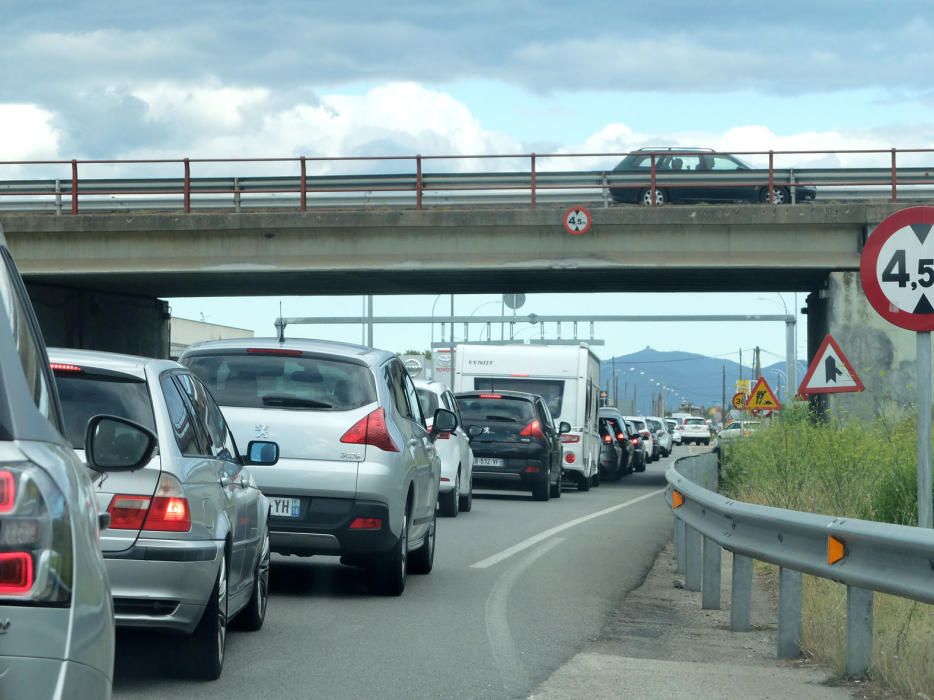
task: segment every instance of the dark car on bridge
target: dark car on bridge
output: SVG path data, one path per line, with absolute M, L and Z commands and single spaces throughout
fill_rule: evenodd
M 561 496 L 561 450 L 560 435 L 570 431 L 570 425 L 564 422 L 556 427 L 546 404 L 541 396 L 515 391 L 478 391 L 457 394 L 456 398 L 469 436 L 474 456 L 473 477 L 476 485 L 482 487 L 498 487 L 513 490 L 530 490 L 535 500 L 544 501 Z
M 652 160 L 654 155 L 656 177 L 655 204 L 675 203 L 748 201 L 765 203 L 769 201 L 768 170 L 755 168 L 735 156 L 706 149 L 666 147 L 662 148 L 644 148 L 625 157 L 614 169 L 614 173 L 641 174 L 645 177 L 631 187 L 610 187 L 610 194 L 614 202 L 652 204 L 651 176 Z M 787 204 L 792 202 L 790 187 L 774 183 L 772 197 L 774 204 Z M 813 201 L 817 194 L 816 187 L 798 184 L 794 189 L 795 201 Z

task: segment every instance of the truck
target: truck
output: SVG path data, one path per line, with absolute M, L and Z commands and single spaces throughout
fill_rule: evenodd
M 480 390 L 488 391 L 507 390 L 525 392 L 542 396 L 555 423 L 567 422 L 572 430 L 562 435 L 562 472 L 564 480 L 573 482 L 580 491 L 586 491 L 600 483 L 599 464 L 600 439 L 598 429 L 599 387 L 600 361 L 586 343 L 575 345 L 482 345 L 458 344 L 455 351 L 453 386 L 455 393 Z

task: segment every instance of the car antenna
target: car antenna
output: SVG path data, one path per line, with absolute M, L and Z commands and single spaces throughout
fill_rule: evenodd
M 285 337 L 284 333 L 285 329 L 285 323 L 282 314 L 282 302 L 280 298 L 279 305 L 279 316 L 275 324 L 278 332 L 278 343 L 285 343 Z

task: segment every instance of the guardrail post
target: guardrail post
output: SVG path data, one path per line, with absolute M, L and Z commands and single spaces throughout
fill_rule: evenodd
M 78 199 L 78 166 L 77 161 L 73 159 L 71 162 L 72 175 L 71 184 L 71 215 L 77 215 L 79 210 Z
M 655 154 L 651 154 L 651 169 L 650 176 L 651 180 L 650 185 L 651 206 L 656 206 L 656 158 Z
M 702 592 L 702 609 L 719 610 L 721 602 L 720 598 L 721 580 L 721 549 L 719 543 L 709 538 L 703 537 L 703 569 Z
M 417 209 L 422 209 L 422 191 L 423 187 L 422 176 L 422 157 L 419 155 L 416 156 L 416 185 L 417 205 Z
M 680 574 L 685 574 L 686 549 L 685 534 L 685 523 L 677 517 L 675 519 L 675 542 L 676 564 L 676 572 Z
M 57 178 L 55 181 L 55 194 L 56 214 L 61 216 L 62 210 L 62 200 L 61 181 Z
M 896 149 L 892 147 L 891 152 L 891 201 L 893 202 L 897 201 L 897 179 L 896 156 Z
M 306 158 L 303 156 L 300 157 L 300 175 L 301 179 L 300 184 L 300 210 L 304 212 L 307 210 L 307 192 L 306 169 Z
M 700 532 L 686 524 L 685 529 L 685 548 L 686 556 L 685 587 L 687 590 L 696 592 L 701 590 L 702 568 L 702 537 Z
M 800 650 L 802 615 L 802 573 L 794 570 L 780 567 L 779 574 L 778 646 L 778 657 L 782 659 L 797 658 L 800 654 Z
M 537 183 L 536 160 L 536 154 L 532 152 L 530 164 L 531 170 L 530 169 L 531 198 L 531 208 L 536 208 L 536 189 Z
M 852 586 L 847 586 L 847 647 L 846 672 L 849 677 L 859 678 L 866 676 L 872 662 L 873 628 L 873 605 L 874 599 L 872 591 Z
M 774 154 L 771 149 L 769 152 L 769 186 L 768 191 L 769 203 L 775 205 L 774 196 Z
M 748 632 L 751 628 L 751 603 L 753 572 L 752 559 L 743 555 L 734 553 L 732 562 L 731 593 L 730 628 L 734 632 Z
M 190 170 L 190 165 L 189 158 L 183 158 L 184 168 L 184 189 L 183 193 L 184 201 L 184 209 L 185 213 L 190 213 L 191 209 L 191 193 Z
M 235 211 L 239 213 L 241 209 L 241 194 L 239 182 L 239 177 L 234 177 L 234 205 Z
M 610 201 L 609 193 L 608 176 L 605 171 L 602 176 L 602 190 L 603 204 L 604 208 L 609 208 L 609 199 Z

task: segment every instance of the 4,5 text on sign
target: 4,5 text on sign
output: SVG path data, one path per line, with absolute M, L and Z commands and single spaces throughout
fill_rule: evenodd
M 581 206 L 573 206 L 564 211 L 563 221 L 563 225 L 566 232 L 572 235 L 581 235 L 586 233 L 592 228 L 592 218 L 589 210 Z

